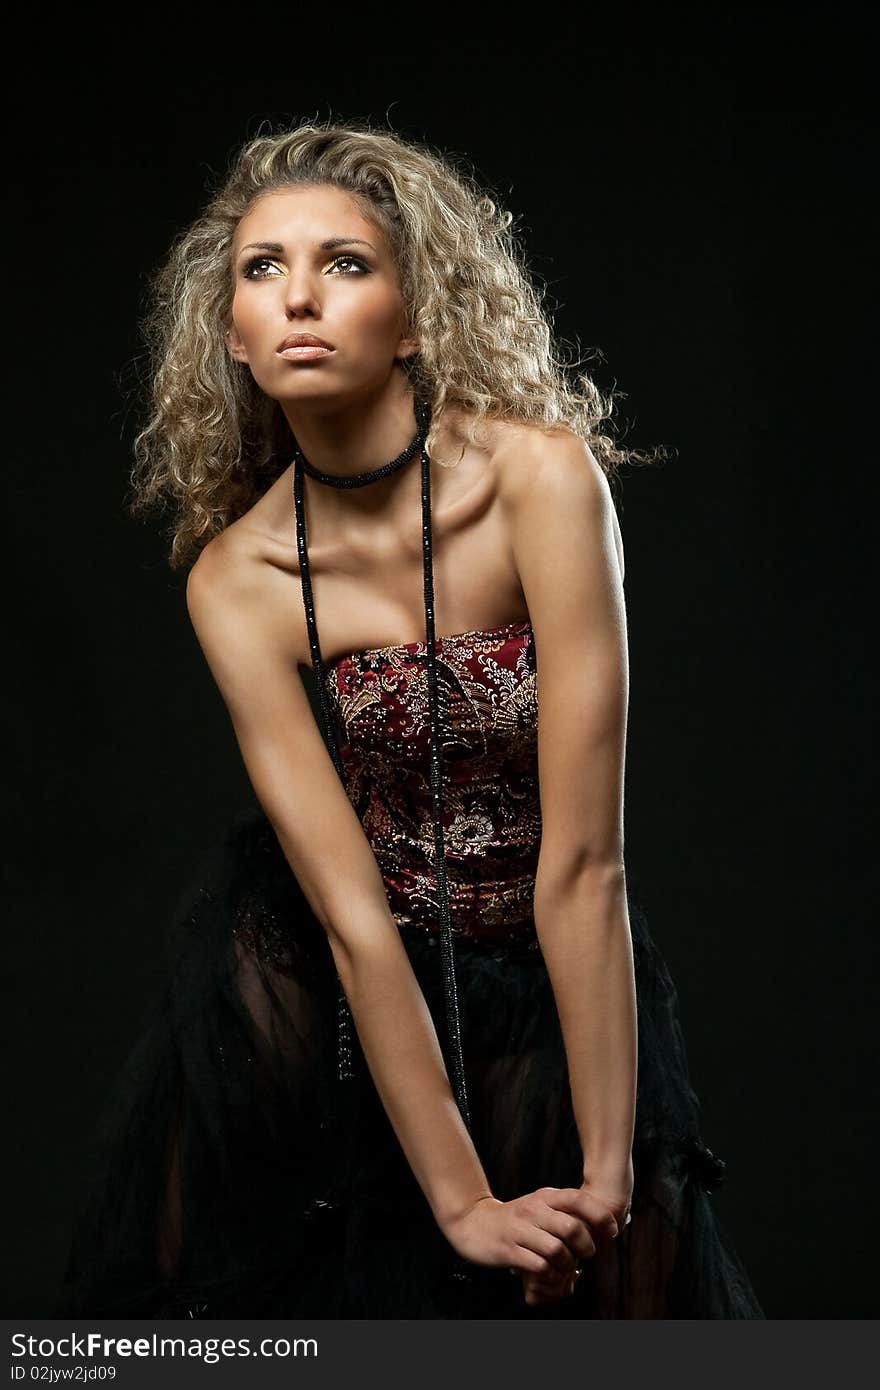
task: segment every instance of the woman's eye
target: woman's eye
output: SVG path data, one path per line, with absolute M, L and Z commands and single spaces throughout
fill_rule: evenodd
M 243 271 L 244 278 L 266 278 L 261 275 L 255 276 L 251 273 L 257 266 L 264 265 L 274 265 L 270 258 L 263 256 L 258 256 L 252 258 L 246 262 Z
M 369 269 L 361 259 L 352 255 L 342 255 L 333 259 L 332 265 L 338 265 L 342 262 L 347 262 L 356 266 L 362 271 L 366 271 Z
M 243 272 L 244 278 L 255 279 L 268 278 L 263 272 L 254 274 L 260 266 L 273 266 L 277 264 L 265 256 L 257 256 L 250 259 L 245 265 Z M 344 263 L 353 266 L 358 273 L 369 273 L 369 267 L 359 258 L 352 255 L 341 255 L 334 258 L 330 267 L 337 267 Z M 353 270 L 345 269 L 339 273 L 346 274 L 351 274 Z

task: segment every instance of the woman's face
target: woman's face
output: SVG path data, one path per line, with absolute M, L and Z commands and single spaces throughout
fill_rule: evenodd
M 231 355 L 248 366 L 263 392 L 282 403 L 308 402 L 312 409 L 356 401 L 382 388 L 397 362 L 417 350 L 416 340 L 404 337 L 405 317 L 396 266 L 386 238 L 375 224 L 365 219 L 350 196 L 336 187 L 309 185 L 266 194 L 239 222 L 232 245 L 234 283 L 232 326 L 227 341 Z M 284 340 L 295 334 L 310 334 L 329 345 L 329 351 L 281 351 Z

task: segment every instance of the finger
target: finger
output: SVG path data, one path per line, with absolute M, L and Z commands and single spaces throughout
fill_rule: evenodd
M 546 1259 L 529 1247 L 516 1242 L 511 1249 L 510 1258 L 515 1262 L 511 1267 L 511 1272 L 524 1277 L 531 1275 L 545 1276 L 551 1273 L 552 1268 Z
M 570 1211 L 586 1220 L 592 1226 L 617 1228 L 617 1219 L 614 1211 L 606 1199 L 586 1188 L 557 1189 L 545 1198 L 548 1204 L 560 1210 Z
M 619 1228 L 616 1216 L 606 1202 L 597 1196 L 583 1189 L 551 1189 L 544 1198 L 548 1205 L 560 1211 L 569 1212 L 586 1221 L 594 1237 L 611 1239 L 618 1235 Z
M 544 1289 L 561 1289 L 577 1278 L 577 1272 L 581 1266 L 577 1266 L 572 1270 L 564 1274 L 551 1267 L 546 1273 L 525 1274 L 521 1275 L 524 1284 L 528 1283 L 531 1286 Z
M 576 1281 L 574 1274 L 566 1279 L 558 1277 L 553 1280 L 545 1280 L 535 1276 L 528 1275 L 523 1277 L 523 1286 L 527 1301 L 542 1302 L 557 1302 L 572 1294 Z
M 548 1303 L 554 1300 L 554 1290 L 551 1286 L 537 1283 L 530 1279 L 526 1279 L 523 1285 L 523 1296 L 527 1304 Z
M 532 1270 L 539 1274 L 555 1271 L 564 1276 L 568 1275 L 578 1262 L 578 1258 L 561 1239 L 538 1225 L 533 1225 L 527 1227 L 519 1237 L 519 1244 L 535 1253 L 545 1261 L 544 1268 Z
M 559 1301 L 558 1297 L 551 1296 L 534 1289 L 531 1289 L 525 1293 L 524 1298 L 527 1305 L 532 1306 L 546 1306 Z
M 580 1217 L 568 1212 L 559 1210 L 548 1204 L 539 1223 L 543 1228 L 563 1241 L 572 1252 L 576 1262 L 593 1257 L 596 1252 L 596 1246 L 590 1226 Z

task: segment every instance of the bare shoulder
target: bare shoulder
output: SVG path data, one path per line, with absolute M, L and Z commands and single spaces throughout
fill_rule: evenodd
M 207 613 L 231 599 L 245 600 L 259 582 L 259 566 L 254 548 L 248 541 L 247 534 L 237 531 L 234 524 L 214 537 L 204 547 L 189 572 L 186 587 L 187 602 L 191 613 L 195 606 L 200 614 Z
M 261 641 L 272 645 L 295 664 L 303 658 L 298 646 L 296 625 L 284 620 L 289 612 L 289 591 L 290 575 L 277 565 L 273 564 L 252 528 L 233 523 L 204 547 L 187 576 L 186 599 L 190 618 L 202 646 L 219 644 L 243 647 L 246 642 Z
M 598 497 L 608 486 L 604 473 L 585 441 L 568 430 L 558 428 L 550 430 L 526 423 L 512 423 L 496 433 L 494 452 L 500 494 L 513 507 L 526 495 L 538 488 L 543 492 L 550 488 L 555 495 L 563 496 L 573 491 L 582 496 Z
M 512 525 L 533 512 L 537 505 L 548 515 L 567 515 L 572 508 L 581 515 L 593 517 L 600 528 L 606 522 L 612 526 L 622 579 L 624 568 L 623 540 L 607 476 L 586 441 L 565 428 L 545 429 L 527 422 L 507 423 L 496 435 L 493 452 L 498 498 Z

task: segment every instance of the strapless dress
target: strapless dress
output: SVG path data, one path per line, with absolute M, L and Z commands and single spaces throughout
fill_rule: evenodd
M 107 1099 L 94 1136 L 92 1179 L 76 1214 L 56 1317 L 575 1318 L 764 1318 L 754 1288 L 712 1201 L 727 1166 L 704 1142 L 700 1103 L 690 1081 L 675 987 L 638 902 L 627 888 L 637 992 L 639 1043 L 632 1221 L 584 1267 L 571 1298 L 531 1308 L 508 1270 L 462 1265 L 438 1228 L 385 1113 L 353 1029 L 355 1077 L 341 1084 L 336 1077 L 336 975 L 330 948 L 260 807 L 242 810 L 219 843 L 207 847 L 166 926 L 168 970 L 143 1030 Z M 533 916 L 533 891 L 542 834 L 537 755 L 537 661 L 532 625 L 526 620 L 437 639 L 444 772 L 443 813 L 455 964 L 473 1140 L 495 1196 L 505 1201 L 544 1185 L 580 1186 L 582 1162 L 559 1019 Z M 346 654 L 324 671 L 347 790 L 381 870 L 390 909 L 445 1048 L 445 1018 L 433 846 L 426 644 L 420 640 Z

